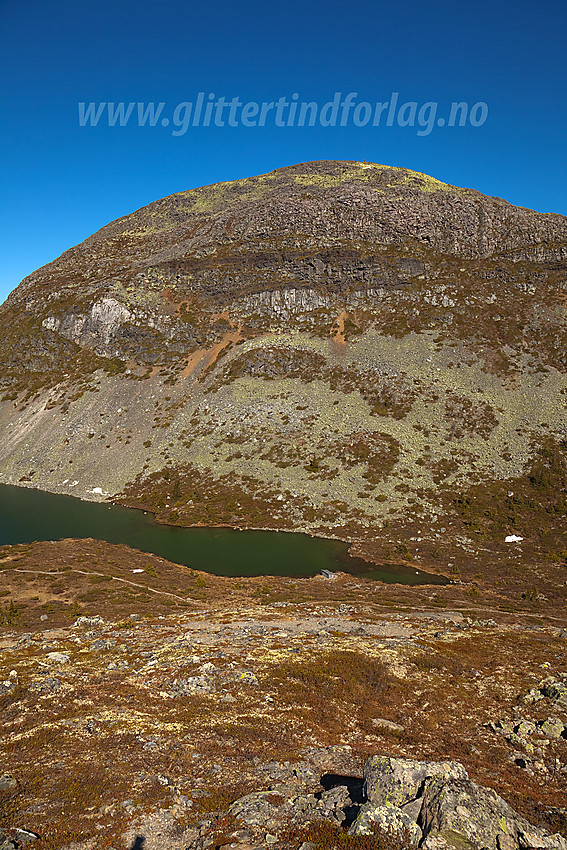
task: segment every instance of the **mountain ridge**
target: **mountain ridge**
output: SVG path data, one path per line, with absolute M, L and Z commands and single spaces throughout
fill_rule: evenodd
M 394 186 L 399 189 L 410 188 L 429 194 L 439 192 L 461 195 L 476 201 L 491 201 L 495 206 L 519 213 L 527 214 L 531 221 L 548 219 L 563 228 L 563 240 L 567 242 L 567 228 L 565 217 L 555 213 L 536 213 L 524 207 L 517 207 L 502 199 L 483 195 L 475 190 L 455 187 L 423 174 L 406 169 L 366 163 L 322 161 L 287 166 L 264 175 L 259 175 L 241 180 L 225 181 L 176 193 L 143 206 L 133 212 L 117 219 L 102 227 L 78 245 L 69 249 L 53 261 L 27 277 L 22 283 L 32 280 L 46 269 L 56 268 L 63 258 L 72 257 L 78 249 L 95 244 L 124 224 L 133 223 L 140 216 L 158 210 L 160 206 L 170 206 L 174 203 L 184 205 L 189 198 L 194 203 L 183 213 L 194 215 L 205 214 L 207 206 L 215 207 L 215 199 L 207 201 L 206 197 L 199 202 L 200 196 L 213 195 L 225 191 L 221 201 L 229 202 L 229 207 L 242 202 L 242 198 L 225 198 L 232 191 L 237 191 L 244 186 L 253 186 L 264 181 L 276 183 L 275 189 L 279 188 L 277 181 L 280 177 L 290 177 L 297 182 L 304 178 L 307 186 L 313 188 L 335 188 L 343 182 L 369 183 L 371 176 L 376 184 L 375 190 L 382 191 L 383 182 L 379 178 L 386 176 L 394 180 Z M 566 257 L 564 245 L 561 258 Z M 300 190 L 301 182 L 294 187 Z M 245 201 L 251 199 L 246 195 Z M 14 296 L 15 290 L 9 297 Z

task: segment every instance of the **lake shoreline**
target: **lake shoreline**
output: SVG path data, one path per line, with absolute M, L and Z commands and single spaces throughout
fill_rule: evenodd
M 325 541 L 325 540 L 343 543 L 348 546 L 347 555 L 354 561 L 363 561 L 368 564 L 378 567 L 392 566 L 393 570 L 411 571 L 423 576 L 439 580 L 430 582 L 434 584 L 440 584 L 451 583 L 451 577 L 441 571 L 433 573 L 420 569 L 415 565 L 402 560 L 384 563 L 383 559 L 374 559 L 364 553 L 352 554 L 353 548 L 368 542 L 363 539 L 357 539 L 352 537 L 335 535 L 331 533 L 317 534 L 311 529 L 305 527 L 289 528 L 249 525 L 239 525 L 228 523 L 211 523 L 197 522 L 181 525 L 159 519 L 155 513 L 141 506 L 125 501 L 117 500 L 109 503 L 132 510 L 138 510 L 152 517 L 156 525 L 173 528 L 185 529 L 198 528 L 211 528 L 227 529 L 244 532 L 258 532 L 281 533 L 305 535 L 313 539 Z M 364 576 L 364 571 L 357 572 L 349 574 Z M 116 497 L 108 497 L 112 499 Z
M 114 543 L 121 543 L 139 551 L 156 554 L 178 564 L 220 576 L 267 576 L 271 575 L 310 576 L 324 572 L 337 573 L 341 572 L 373 580 L 402 585 L 447 583 L 447 578 L 421 570 L 403 563 L 386 563 L 351 555 L 351 549 L 355 541 L 342 539 L 336 535 L 319 535 L 308 529 L 274 529 L 267 526 L 254 528 L 234 523 L 210 525 L 198 522 L 187 527 L 160 521 L 152 512 L 140 507 L 126 506 L 115 499 L 91 500 L 54 494 L 36 487 L 11 485 L 0 485 L 0 538 L 3 545 L 51 540 L 92 538 Z M 229 535 L 239 531 L 238 539 Z M 285 537 L 277 533 L 287 531 Z

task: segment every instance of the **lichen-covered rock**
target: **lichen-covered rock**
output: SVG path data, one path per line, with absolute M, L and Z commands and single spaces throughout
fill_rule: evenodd
M 451 831 L 447 831 L 443 833 L 430 834 L 420 845 L 420 850 L 475 850 L 470 843 L 460 835 Z
M 49 662 L 59 664 L 66 664 L 70 662 L 70 657 L 67 653 L 55 652 L 49 652 L 46 657 Z
M 345 808 L 346 809 L 353 805 L 347 786 L 337 786 L 324 792 L 320 796 L 318 805 L 322 810 L 335 814 L 339 820 L 343 820 Z
M 9 773 L 3 773 L 0 777 L 0 791 L 11 790 L 17 787 L 17 780 Z
M 75 622 L 73 626 L 83 628 L 93 628 L 100 625 L 103 625 L 105 621 L 101 616 L 98 615 L 94 616 L 80 616 Z
M 417 797 L 426 779 L 433 777 L 439 777 L 444 780 L 453 779 L 467 779 L 467 772 L 461 764 L 454 762 L 440 762 L 414 761 L 409 759 L 397 758 L 386 756 L 374 756 L 366 761 L 364 768 L 364 792 L 367 800 L 377 805 L 395 805 L 399 806 Z
M 524 719 L 519 722 L 514 730 L 516 734 L 522 736 L 526 736 L 533 735 L 536 731 L 536 725 L 533 721 L 529 721 Z
M 497 734 L 507 735 L 511 734 L 514 730 L 514 722 L 501 719 L 497 721 L 489 723 L 490 728 Z
M 208 693 L 215 690 L 214 684 L 210 678 L 205 676 L 196 676 L 183 679 L 174 679 L 170 689 L 173 696 L 181 696 L 199 693 Z
M 41 680 L 32 681 L 29 685 L 28 689 L 30 692 L 49 693 L 53 693 L 57 691 L 61 688 L 61 681 L 55 677 L 47 677 Z
M 104 651 L 108 651 L 112 649 L 116 646 L 116 640 L 112 639 L 99 639 L 94 641 L 90 644 L 89 649 L 94 652 Z
M 563 721 L 557 717 L 549 717 L 540 724 L 539 728 L 542 734 L 551 739 L 558 739 L 563 736 L 564 736 L 567 728 Z
M 11 671 L 7 679 L 3 680 L 4 681 L 0 680 L 0 695 L 11 692 L 15 689 L 18 684 L 18 676 L 16 671 Z
M 367 802 L 362 806 L 350 830 L 351 835 L 370 835 L 374 824 L 396 836 L 404 835 L 408 840 L 426 850 L 535 850 L 567 850 L 567 841 L 559 835 L 551 835 L 527 822 L 493 791 L 469 780 L 463 766 L 455 762 L 421 762 L 384 756 L 375 756 L 367 760 L 364 769 L 364 791 Z M 537 726 L 530 722 L 524 722 L 523 732 L 534 732 Z M 560 723 L 553 725 L 554 732 L 559 729 Z
M 40 837 L 37 833 L 21 828 L 12 827 L 6 831 L 0 828 L 0 850 L 18 850 L 36 841 Z
M 377 826 L 385 832 L 400 839 L 406 838 L 413 845 L 417 846 L 422 837 L 422 831 L 410 815 L 395 806 L 387 805 L 376 805 L 372 803 L 367 803 L 362 806 L 356 819 L 349 830 L 349 836 L 372 835 L 373 828 Z
M 498 850 L 507 846 L 523 848 L 546 848 L 550 850 L 567 850 L 567 841 L 559 835 L 552 836 L 526 822 L 500 797 L 492 790 L 479 785 L 467 779 L 448 779 L 437 777 L 428 780 L 424 792 L 420 821 L 424 834 L 429 838 L 440 836 L 448 840 L 447 835 L 453 835 L 453 847 L 469 847 L 475 850 Z
M 256 676 L 252 671 L 246 670 L 238 675 L 238 681 L 241 683 L 253 686 L 259 686 L 259 682 Z
M 542 694 L 553 701 L 562 705 L 567 706 L 567 686 L 564 682 L 552 681 L 542 687 L 541 690 Z
M 277 810 L 285 800 L 281 796 L 270 791 L 260 791 L 251 793 L 235 801 L 228 809 L 228 815 L 238 819 L 248 826 L 266 826 L 272 822 L 277 815 Z
M 278 828 L 284 825 L 294 825 L 310 823 L 316 821 L 329 821 L 338 826 L 345 822 L 346 810 L 353 806 L 347 786 L 338 786 L 321 793 L 299 793 L 296 786 L 275 785 L 270 790 L 256 792 L 246 795 L 233 803 L 228 810 L 229 816 L 236 818 L 248 827 Z

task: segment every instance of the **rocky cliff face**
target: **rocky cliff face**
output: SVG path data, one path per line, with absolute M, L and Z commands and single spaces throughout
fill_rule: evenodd
M 269 174 L 179 193 L 117 220 L 23 281 L 0 309 L 2 384 L 0 479 L 98 499 L 105 492 L 156 512 L 162 520 L 184 524 L 197 522 L 309 529 L 369 543 L 388 529 L 409 529 L 417 544 L 429 535 L 434 549 L 450 534 L 465 550 L 484 540 L 502 542 L 507 531 L 554 549 L 565 508 L 567 218 L 540 214 L 406 170 L 355 162 L 316 162 L 280 169 Z
M 44 326 L 90 348 L 107 345 L 112 337 L 126 356 L 128 351 L 119 331 L 127 324 L 141 331 L 168 326 L 170 338 L 182 340 L 187 350 L 194 341 L 186 325 L 203 325 L 195 314 L 227 307 L 245 295 L 254 296 L 243 304 L 253 313 L 260 297 L 277 290 L 300 311 L 305 304 L 328 306 L 328 296 L 344 297 L 356 290 L 397 287 L 426 280 L 447 280 L 472 271 L 477 280 L 496 279 L 532 289 L 550 279 L 549 271 L 559 270 L 559 282 L 552 273 L 551 282 L 564 283 L 564 265 L 567 260 L 567 224 L 562 216 L 538 214 L 468 190 L 458 189 L 411 171 L 361 163 L 319 162 L 280 169 L 270 174 L 184 192 L 156 202 L 106 226 L 54 262 L 32 274 L 12 293 L 5 307 L 13 316 L 24 312 L 31 322 L 40 318 Z M 274 314 L 282 316 L 275 299 Z M 517 264 L 531 263 L 529 270 Z

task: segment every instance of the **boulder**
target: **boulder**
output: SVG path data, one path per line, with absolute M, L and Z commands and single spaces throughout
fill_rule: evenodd
M 564 682 L 552 681 L 548 683 L 546 682 L 542 688 L 541 686 L 541 693 L 546 697 L 555 702 L 559 703 L 560 705 L 567 706 L 567 686 Z
M 48 661 L 59 664 L 66 664 L 70 662 L 70 657 L 67 653 L 63 653 L 54 651 L 48 653 L 47 656 Z
M 0 774 L 0 791 L 11 790 L 17 787 L 17 780 L 13 777 L 11 773 L 7 773 Z
M 116 644 L 116 640 L 112 639 L 97 639 L 90 644 L 89 649 L 94 652 L 105 651 L 110 650 L 114 648 Z
M 81 616 L 75 621 L 74 625 L 75 627 L 90 628 L 98 626 L 104 624 L 104 619 L 100 616 Z
M 403 726 L 392 721 L 382 718 L 373 718 L 372 723 L 376 727 L 388 730 L 392 732 L 396 732 L 401 733 L 405 731 Z
M 361 807 L 358 816 L 347 833 L 352 836 L 358 836 L 371 835 L 375 826 L 395 837 L 400 839 L 407 838 L 413 846 L 417 846 L 422 837 L 422 832 L 410 814 L 395 806 L 389 805 L 377 805 L 373 803 L 366 803 Z
M 320 794 L 319 799 L 318 806 L 322 811 L 332 813 L 336 815 L 339 821 L 344 820 L 344 811 L 352 806 L 352 801 L 347 786 L 341 785 L 330 789 Z
M 260 791 L 246 795 L 233 803 L 228 810 L 228 815 L 238 819 L 248 826 L 265 826 L 277 817 L 277 810 L 284 800 L 281 796 L 269 791 Z
M 247 843 L 243 844 L 236 842 L 220 845 L 219 850 L 264 850 L 264 845 L 252 845 Z
M 54 677 L 47 677 L 42 680 L 37 680 L 30 683 L 29 688 L 29 692 L 49 693 L 53 693 L 60 689 L 62 684 L 58 678 Z
M 384 756 L 373 756 L 366 761 L 364 768 L 364 793 L 367 801 L 379 805 L 391 805 L 400 806 L 418 797 L 426 778 L 439 777 L 446 781 L 450 779 L 467 779 L 467 772 L 461 764 L 454 762 L 420 762 L 407 759 Z
M 565 734 L 566 727 L 562 720 L 556 717 L 549 717 L 540 724 L 540 730 L 542 734 L 551 739 L 558 739 Z
M 424 791 L 420 820 L 420 825 L 427 838 L 442 837 L 456 848 L 471 848 L 475 850 L 505 850 L 509 848 L 545 848 L 549 850 L 567 850 L 567 840 L 558 835 L 553 836 L 529 824 L 512 810 L 510 806 L 492 790 L 479 785 L 467 779 L 446 779 L 442 777 L 434 777 L 427 781 Z M 431 842 L 426 847 L 434 846 Z
M 214 684 L 211 679 L 205 676 L 196 676 L 183 679 L 175 679 L 171 686 L 171 693 L 175 696 L 183 696 L 198 693 L 208 693 L 215 690 Z
M 460 835 L 447 830 L 446 834 L 437 833 L 429 835 L 420 846 L 420 850 L 474 850 L 473 846 Z
M 26 829 L 17 827 L 13 827 L 6 832 L 0 828 L 0 850 L 18 850 L 29 844 L 34 842 L 41 837 L 36 833 Z
M 520 736 L 526 736 L 533 735 L 536 731 L 536 724 L 533 722 L 528 720 L 522 719 L 516 726 L 514 730 L 515 733 Z

